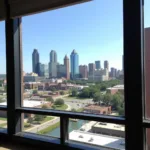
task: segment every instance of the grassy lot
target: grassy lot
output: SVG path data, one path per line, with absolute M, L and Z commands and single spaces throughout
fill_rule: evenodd
M 79 112 L 83 112 L 83 108 L 80 108 L 75 111 Z
M 54 105 L 56 110 L 65 110 L 69 107 L 65 104 L 63 105 Z
M 0 117 L 0 120 L 7 121 L 7 118 L 4 118 Z
M 43 121 L 40 121 L 41 124 L 51 120 L 55 118 L 54 117 L 48 116 L 46 118 L 45 117 Z
M 60 126 L 60 122 L 57 123 L 46 128 L 36 133 L 41 134 L 48 134 L 46 133 L 50 132 L 56 128 Z
M 33 127 L 34 126 L 29 123 L 24 123 L 24 130 L 26 130 Z
M 1 125 L 0 123 L 0 128 L 2 128 L 6 126 L 8 124 L 6 123 L 2 123 Z

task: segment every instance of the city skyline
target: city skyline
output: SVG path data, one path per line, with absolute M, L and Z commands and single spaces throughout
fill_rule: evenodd
M 55 67 L 59 64 L 62 65 L 60 64 L 65 64 L 65 58 L 69 60 L 69 69 L 71 73 L 71 59 L 68 58 L 68 55 L 64 55 L 63 62 L 64 63 L 60 63 L 59 59 L 58 61 L 57 58 L 58 55 L 56 50 L 52 50 L 50 51 L 49 62 L 45 63 L 44 63 L 39 60 L 39 63 L 42 64 L 49 64 L 54 62 L 56 66 Z M 95 65 L 95 69 L 97 69 L 96 66 L 96 62 L 99 62 L 100 68 L 100 69 L 104 69 L 107 68 L 110 72 L 111 70 L 111 68 L 114 68 L 118 70 L 122 70 L 124 68 L 119 69 L 114 66 L 114 67 L 111 67 L 109 61 L 105 59 L 103 63 L 102 62 L 101 60 L 93 60 L 93 62 L 89 61 L 88 64 L 80 64 L 80 63 L 77 65 L 78 67 L 83 66 L 87 66 L 89 69 L 89 64 L 93 64 Z M 38 52 L 38 56 L 40 59 L 40 52 L 39 54 L 38 50 L 39 49 L 34 49 L 32 55 L 33 58 L 33 54 L 35 50 L 36 50 L 37 54 Z M 79 56 L 80 54 L 77 53 L 75 49 L 71 52 L 70 56 L 71 58 L 71 54 L 75 53 Z M 123 59 L 122 60 L 122 67 L 123 65 Z M 101 64 L 103 64 L 103 68 L 102 66 Z M 50 69 L 49 72 L 51 72 Z M 79 57 L 78 60 L 79 62 Z M 123 57 L 123 55 L 121 56 Z M 33 67 L 33 64 L 32 65 Z
M 123 42 L 123 14 L 122 1 L 117 1 L 114 6 L 114 2 L 109 0 L 103 1 L 95 0 L 92 2 L 68 7 L 46 12 L 24 17 L 22 19 L 22 26 L 23 64 L 23 70 L 26 72 L 32 72 L 32 60 L 30 59 L 30 55 L 33 49 L 37 48 L 40 54 L 40 61 L 45 64 L 45 63 L 49 62 L 49 57 L 47 57 L 51 49 L 55 49 L 59 54 L 58 59 L 62 64 L 64 55 L 70 55 L 70 51 L 74 48 L 80 53 L 80 57 L 85 59 L 80 60 L 80 64 L 87 64 L 90 59 L 93 64 L 95 60 L 101 60 L 101 66 L 103 66 L 104 60 L 108 60 L 110 64 L 110 68 L 115 67 L 121 70 L 122 68 Z M 6 50 L 5 41 L 5 25 L 3 20 L 0 24 L 0 65 L 3 67 L 0 67 L 0 73 L 2 74 L 6 73 L 6 55 L 5 48 Z M 145 27 L 150 27 L 149 11 L 150 0 L 145 0 Z

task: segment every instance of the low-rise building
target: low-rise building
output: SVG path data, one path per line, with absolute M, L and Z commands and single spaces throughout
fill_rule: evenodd
M 40 84 L 40 82 L 25 82 L 24 85 L 24 89 L 37 89 Z
M 95 133 L 107 135 L 121 137 L 125 137 L 125 127 L 122 125 L 113 124 L 111 123 L 97 122 L 96 124 L 92 126 L 92 132 Z
M 107 89 L 107 93 L 113 94 L 112 95 L 117 93 L 118 92 L 122 93 L 123 95 L 124 93 L 124 85 L 118 85 L 108 88 Z
M 88 113 L 99 114 L 111 114 L 111 106 L 104 106 L 92 105 L 88 105 L 90 106 L 84 107 L 84 112 Z

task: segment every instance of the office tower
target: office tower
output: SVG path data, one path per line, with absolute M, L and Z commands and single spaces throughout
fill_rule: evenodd
M 49 77 L 53 78 L 51 77 L 57 77 L 57 55 L 56 51 L 52 50 L 51 49 L 50 56 L 49 69 Z
M 89 63 L 89 75 L 94 75 L 95 68 L 95 64 L 93 63 Z
M 41 64 L 40 67 L 40 76 L 42 76 L 48 78 L 49 77 L 48 64 Z
M 81 77 L 82 78 L 88 78 L 88 67 L 85 65 L 81 65 L 79 66 L 79 70 Z
M 79 57 L 76 51 L 74 50 L 73 50 L 70 56 L 71 70 L 71 78 L 74 79 L 78 78 L 79 76 Z
M 111 70 L 111 77 L 115 78 L 116 76 L 116 69 L 112 67 Z
M 104 61 L 104 69 L 108 69 L 109 72 L 109 63 L 106 59 L 106 61 Z
M 65 55 L 64 62 L 64 64 L 66 68 L 66 79 L 69 80 L 70 78 L 70 72 L 69 59 L 67 56 L 68 55 Z
M 33 72 L 38 74 L 39 76 L 40 74 L 39 61 L 39 54 L 37 49 L 34 49 L 33 53 L 32 54 L 32 70 Z
M 58 78 L 62 78 L 62 77 L 66 78 L 66 66 L 62 64 L 58 64 L 57 67 L 57 76 Z
M 95 67 L 97 70 L 101 69 L 101 65 L 100 61 L 95 61 Z

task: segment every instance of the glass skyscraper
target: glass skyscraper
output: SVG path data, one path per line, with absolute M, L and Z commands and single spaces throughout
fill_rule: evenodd
M 32 70 L 33 72 L 38 74 L 39 76 L 40 74 L 40 68 L 39 64 L 40 66 L 39 61 L 39 54 L 37 49 L 34 49 L 33 53 L 32 54 Z
M 101 65 L 100 61 L 95 61 L 95 67 L 97 70 L 101 69 Z
M 79 75 L 79 56 L 75 50 L 73 50 L 70 56 L 71 70 L 71 78 L 74 79 L 78 77 Z

